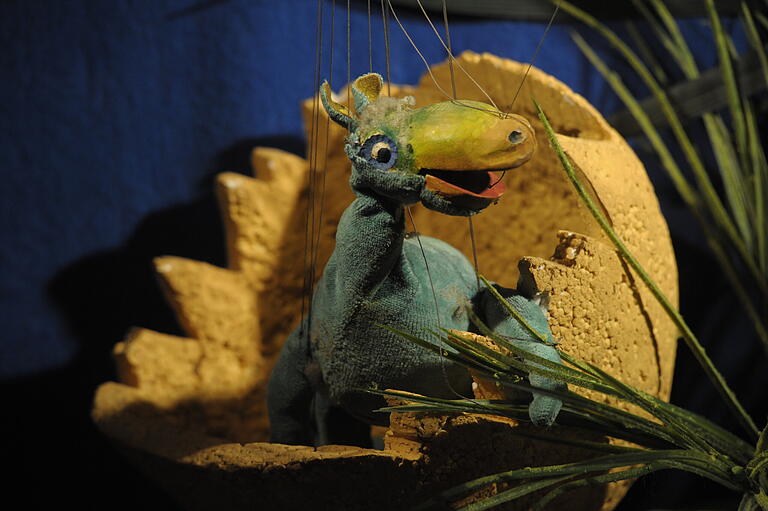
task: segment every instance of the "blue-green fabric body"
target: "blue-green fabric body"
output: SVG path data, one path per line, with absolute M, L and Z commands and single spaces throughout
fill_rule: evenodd
M 399 389 L 430 396 L 449 398 L 472 397 L 471 380 L 466 369 L 380 326 L 385 325 L 417 335 L 441 328 L 473 330 L 466 311 L 468 306 L 496 332 L 506 336 L 520 347 L 555 362 L 561 362 L 556 349 L 540 342 L 521 326 L 487 290 L 478 290 L 474 269 L 462 253 L 440 240 L 406 233 L 403 204 L 357 189 L 357 197 L 342 215 L 337 232 L 336 246 L 314 293 L 310 317 L 289 338 L 270 382 L 270 416 L 273 440 L 283 443 L 308 443 L 312 439 L 311 422 L 322 418 L 327 406 L 338 406 L 367 423 L 387 425 L 388 416 L 374 411 L 384 405 L 382 397 L 362 391 L 366 388 Z M 540 307 L 524 297 L 505 290 L 508 300 L 538 332 L 546 332 L 552 342 L 545 314 Z M 555 420 L 561 404 L 558 400 L 535 393 L 529 414 L 535 424 L 549 426 Z M 564 386 L 531 374 L 531 383 L 538 388 L 556 389 Z M 313 398 L 316 406 L 311 410 L 309 403 Z
M 339 225 L 336 250 L 330 259 L 314 296 L 311 325 L 312 356 L 319 363 L 331 402 L 340 404 L 354 414 L 379 423 L 385 422 L 388 416 L 369 412 L 382 405 L 381 397 L 351 390 L 370 387 L 402 389 L 426 395 L 449 398 L 471 395 L 471 382 L 466 370 L 402 337 L 377 325 L 386 325 L 399 330 L 425 336 L 439 327 L 466 330 L 470 327 L 466 309 L 476 292 L 477 280 L 467 259 L 453 247 L 435 238 L 414 235 L 406 236 L 403 207 L 385 199 L 378 199 L 360 194 L 343 215 Z

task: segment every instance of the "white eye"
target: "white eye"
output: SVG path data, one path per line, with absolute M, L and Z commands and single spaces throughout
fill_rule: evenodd
M 374 168 L 381 170 L 387 170 L 394 166 L 397 159 L 397 147 L 394 141 L 385 135 L 377 134 L 368 138 L 363 145 L 361 151 L 361 156 L 367 160 Z

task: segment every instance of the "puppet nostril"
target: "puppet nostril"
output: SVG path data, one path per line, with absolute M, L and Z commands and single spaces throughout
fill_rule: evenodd
M 508 135 L 508 139 L 511 143 L 516 144 L 520 143 L 524 140 L 524 136 L 522 132 L 518 130 L 514 130 Z

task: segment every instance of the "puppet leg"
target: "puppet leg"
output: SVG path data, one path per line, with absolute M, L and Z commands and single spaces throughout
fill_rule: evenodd
M 523 350 L 556 363 L 562 363 L 556 348 L 539 340 L 514 318 L 508 312 L 486 288 L 480 292 L 476 303 L 481 317 L 493 331 L 508 338 L 511 343 Z M 535 330 L 545 335 L 550 344 L 553 340 L 545 315 L 539 305 L 509 289 L 495 286 L 501 294 Z M 547 427 L 553 424 L 562 406 L 562 402 L 556 398 L 532 391 L 533 399 L 529 406 L 529 415 L 534 425 Z M 563 390 L 567 388 L 564 384 L 536 374 L 528 374 L 531 386 L 545 390 Z
M 296 328 L 286 340 L 278 360 L 272 372 L 268 386 L 267 398 L 272 442 L 297 445 L 313 445 L 313 406 L 314 388 L 307 376 L 307 368 L 311 361 L 308 335 L 300 335 L 300 328 Z

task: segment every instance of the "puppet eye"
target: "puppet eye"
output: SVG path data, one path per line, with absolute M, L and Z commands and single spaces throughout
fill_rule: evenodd
M 394 141 L 385 135 L 378 134 L 370 137 L 366 140 L 362 147 L 361 156 L 367 160 L 374 168 L 381 170 L 387 170 L 394 166 L 397 159 L 397 147 Z

